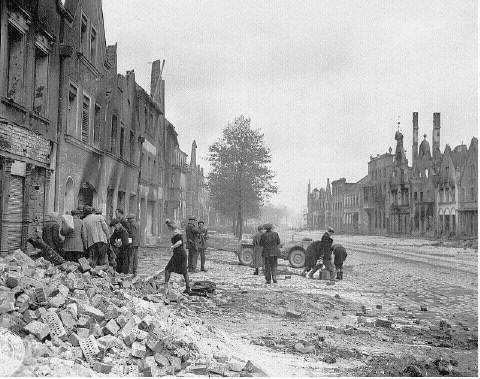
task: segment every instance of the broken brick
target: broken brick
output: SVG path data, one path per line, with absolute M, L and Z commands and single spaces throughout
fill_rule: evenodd
M 8 276 L 5 281 L 5 285 L 9 288 L 12 289 L 18 286 L 19 285 L 19 281 L 18 278 L 12 276 Z
M 148 336 L 146 343 L 147 347 L 155 353 L 158 353 L 162 351 L 163 345 L 160 341 L 151 335 Z
M 146 348 L 144 344 L 138 342 L 134 342 L 132 345 L 132 353 L 131 351 L 132 356 L 139 358 L 144 358 L 146 355 Z
M 113 318 L 112 320 L 108 321 L 106 325 L 105 326 L 106 331 L 111 334 L 114 335 L 116 335 L 120 328 Z
M 390 328 L 393 322 L 387 319 L 381 318 L 377 318 L 375 322 L 375 326 L 380 327 Z
M 170 365 L 168 358 L 167 358 L 163 355 L 159 353 L 156 353 L 154 356 L 155 360 L 160 367 L 166 367 Z
M 112 365 L 96 361 L 93 365 L 93 370 L 97 372 L 105 374 L 109 374 L 112 370 Z
M 83 258 L 78 259 L 79 267 L 81 272 L 86 272 L 91 270 L 91 267 L 89 263 L 85 257 L 81 257 Z
M 50 332 L 49 327 L 45 324 L 39 321 L 35 320 L 27 324 L 24 328 L 25 331 L 36 336 L 39 340 L 43 340 L 47 337 Z

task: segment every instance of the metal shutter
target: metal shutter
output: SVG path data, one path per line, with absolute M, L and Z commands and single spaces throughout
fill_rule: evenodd
M 12 175 L 10 178 L 10 184 L 6 220 L 6 225 L 8 234 L 7 239 L 10 252 L 20 248 L 21 248 L 22 228 L 23 224 L 24 188 L 24 178 L 19 176 Z
M 85 97 L 83 102 L 82 113 L 82 117 L 81 136 L 81 140 L 86 143 L 88 143 L 89 135 L 89 99 Z

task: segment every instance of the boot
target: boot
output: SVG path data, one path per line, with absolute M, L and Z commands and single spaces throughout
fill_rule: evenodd
M 340 275 L 339 279 L 342 280 L 343 280 L 343 271 L 342 271 L 339 273 Z
M 259 270 L 257 267 L 254 271 L 253 275 L 259 275 Z

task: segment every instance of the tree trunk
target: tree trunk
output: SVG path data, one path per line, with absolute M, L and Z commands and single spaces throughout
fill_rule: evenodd
M 237 218 L 238 234 L 238 238 L 239 242 L 242 238 L 243 232 L 243 224 L 241 207 L 240 205 L 238 212 Z
M 237 233 L 236 224 L 236 218 L 234 217 L 232 217 L 232 232 L 234 235 L 234 236 L 238 235 L 235 233 Z

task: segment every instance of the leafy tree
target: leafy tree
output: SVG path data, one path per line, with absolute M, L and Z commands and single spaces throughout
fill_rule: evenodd
M 212 203 L 217 211 L 231 219 L 233 223 L 234 234 L 241 240 L 243 232 L 243 221 L 248 217 L 256 217 L 259 213 L 259 209 L 270 195 L 277 192 L 277 187 L 273 181 L 274 175 L 270 167 L 271 159 L 270 150 L 264 145 L 264 135 L 258 130 L 251 129 L 250 120 L 242 115 L 234 120 L 233 124 L 229 124 L 224 128 L 221 138 L 209 147 L 209 160 L 212 169 L 208 177 L 208 185 Z

